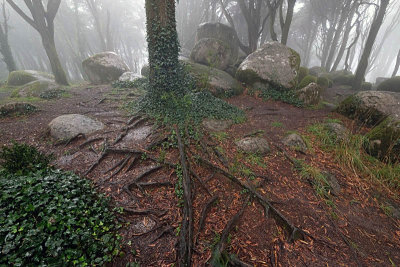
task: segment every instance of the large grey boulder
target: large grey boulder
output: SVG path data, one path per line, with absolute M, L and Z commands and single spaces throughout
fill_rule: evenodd
M 233 28 L 227 25 L 220 23 L 207 23 L 200 24 L 198 30 L 197 28 L 195 43 L 198 43 L 202 39 L 207 38 L 211 38 L 219 40 L 224 44 L 228 46 L 231 52 L 231 56 L 230 61 L 233 65 L 235 63 L 238 57 L 239 51 L 239 45 L 237 37 L 236 32 Z
M 270 147 L 266 139 L 257 137 L 247 137 L 243 139 L 242 139 L 236 143 L 239 149 L 247 153 L 249 153 L 266 154 L 270 152 Z
M 213 38 L 203 38 L 198 41 L 192 51 L 190 57 L 194 62 L 213 67 L 222 70 L 226 70 L 229 66 L 234 64 L 236 62 L 232 62 L 233 53 L 229 45 L 220 40 Z
M 84 60 L 82 64 L 85 73 L 91 83 L 96 84 L 102 84 L 109 83 L 113 81 L 118 80 L 123 73 L 130 71 L 129 68 L 119 55 L 113 52 L 104 52 L 95 55 Z
M 189 61 L 182 61 L 186 68 L 195 79 L 197 83 L 197 88 L 209 90 L 214 96 L 219 97 L 223 97 L 237 95 L 241 94 L 243 92 L 243 88 L 241 84 L 229 74 L 221 70 L 199 64 Z
M 49 124 L 50 133 L 53 138 L 60 140 L 67 140 L 72 138 L 80 134 L 90 134 L 94 132 L 98 131 L 104 128 L 104 124 L 96 120 L 94 120 L 86 116 L 78 114 L 70 114 L 66 115 L 62 115 L 52 120 Z
M 35 81 L 40 81 L 55 82 L 54 76 L 50 74 L 33 70 L 21 70 L 17 71 L 14 71 L 10 73 L 8 77 L 7 84 L 9 86 L 21 86 L 29 83 Z
M 364 123 L 374 126 L 375 125 L 384 119 L 389 116 L 396 120 L 400 120 L 400 93 L 395 92 L 379 91 L 363 91 L 347 98 L 342 102 L 340 104 L 337 109 L 338 112 L 348 117 L 353 119 L 357 119 Z
M 253 53 L 248 56 L 240 65 L 237 71 L 236 76 L 239 80 L 250 85 L 252 85 L 257 82 L 269 83 L 283 88 L 284 89 L 291 89 L 295 87 L 297 82 L 297 76 L 300 66 L 300 57 L 298 53 L 292 49 L 284 45 L 277 42 L 270 42 L 265 44 Z
M 322 94 L 323 90 L 318 84 L 314 83 L 311 83 L 305 87 L 300 89 L 301 90 L 296 91 L 296 94 L 300 100 L 301 100 L 307 105 L 318 105 L 320 102 L 322 98 Z
M 400 160 L 400 144 L 398 141 L 400 138 L 400 93 L 383 91 L 362 91 L 348 98 L 341 103 L 337 109 L 338 112 L 348 117 L 359 120 L 361 122 L 371 126 L 374 126 L 372 130 L 366 134 L 366 137 L 370 142 L 366 149 L 372 155 L 383 160 L 390 161 L 396 161 Z

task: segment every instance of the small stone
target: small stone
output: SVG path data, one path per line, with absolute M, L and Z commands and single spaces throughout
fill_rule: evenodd
M 205 129 L 210 132 L 219 132 L 224 131 L 229 128 L 232 124 L 232 121 L 230 120 L 221 120 L 209 119 L 205 119 L 202 124 Z
M 305 105 L 317 105 L 320 103 L 323 89 L 317 84 L 315 83 L 310 83 L 310 84 L 303 88 L 297 91 L 296 93 L 299 99 L 303 101 Z
M 123 73 L 119 79 L 120 82 L 132 82 L 136 80 L 137 79 L 142 78 L 142 76 L 133 72 L 127 72 Z
M 265 139 L 257 137 L 248 137 L 236 142 L 236 145 L 243 151 L 249 153 L 253 153 L 266 154 L 270 152 L 270 147 L 268 143 Z
M 147 232 L 153 229 L 153 228 L 156 224 L 156 222 L 150 218 L 148 217 L 141 217 L 143 218 L 138 218 L 132 222 L 131 227 L 131 228 L 135 235 L 136 234 L 142 234 Z
M 291 147 L 303 152 L 307 150 L 307 146 L 305 142 L 301 136 L 295 133 L 294 133 L 287 135 L 282 141 L 283 144 L 287 146 Z
M 67 115 L 63 115 L 58 117 L 51 121 L 49 125 L 50 131 L 51 136 L 59 140 L 67 140 L 74 137 L 79 134 L 90 134 L 104 128 L 104 124 L 96 120 L 94 120 L 86 116 L 78 114 L 71 114 Z
M 324 173 L 324 175 L 326 178 L 330 186 L 331 192 L 332 195 L 337 196 L 339 195 L 341 191 L 341 187 L 337 179 L 333 174 L 329 173 Z
M 326 123 L 324 126 L 327 131 L 331 134 L 335 136 L 337 140 L 342 141 L 348 138 L 349 134 L 349 132 L 346 127 L 339 123 Z

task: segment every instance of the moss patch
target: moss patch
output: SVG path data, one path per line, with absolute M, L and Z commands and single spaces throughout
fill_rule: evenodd
M 385 91 L 400 92 L 400 76 L 396 76 L 396 77 L 391 78 L 383 82 L 378 86 L 377 90 L 380 91 Z
M 312 83 L 317 83 L 317 77 L 311 75 L 307 75 L 307 76 L 303 78 L 298 87 L 299 89 L 300 87 L 300 89 L 305 87 Z
M 257 82 L 262 82 L 262 80 L 256 72 L 250 69 L 242 70 L 239 69 L 236 74 L 236 78 L 240 81 L 247 84 L 252 85 Z

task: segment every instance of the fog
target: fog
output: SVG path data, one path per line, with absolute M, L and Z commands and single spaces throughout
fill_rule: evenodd
M 71 81 L 79 81 L 83 79 L 81 63 L 87 57 L 106 50 L 115 52 L 121 56 L 133 72 L 140 73 L 140 69 L 147 61 L 147 51 L 144 0 L 62 0 L 55 19 L 55 38 L 56 46 L 62 65 Z M 306 67 L 320 66 L 327 67 L 326 56 L 332 52 L 331 69 L 334 61 L 338 61 L 336 70 L 344 69 L 346 56 L 349 52 L 349 70 L 355 73 L 369 33 L 376 9 L 380 5 L 380 0 L 367 0 L 357 5 L 355 12 L 351 13 L 349 7 L 357 0 L 297 0 L 295 4 L 293 18 L 289 32 L 287 44 L 301 55 L 302 65 Z M 281 12 L 286 17 L 287 7 L 287 0 L 279 8 L 280 0 L 259 1 L 261 9 L 252 19 L 253 29 L 248 24 L 240 3 L 247 5 L 249 1 L 225 0 L 180 0 L 177 6 L 177 27 L 181 45 L 181 54 L 188 56 L 195 43 L 196 30 L 199 24 L 206 22 L 221 22 L 230 26 L 229 18 L 233 23 L 242 45 L 249 45 L 249 32 L 254 31 L 258 36 L 252 39 L 254 44 L 250 51 L 274 39 L 271 33 L 271 13 L 275 12 L 274 30 L 279 42 L 281 37 Z M 51 72 L 51 67 L 38 32 L 21 17 L 8 3 L 4 1 L 1 18 L 2 24 L 6 20 L 8 27 L 8 41 L 18 69 L 30 69 Z M 388 77 L 392 74 L 399 49 L 400 29 L 400 0 L 391 0 L 384 21 L 376 39 L 370 56 L 366 73 L 366 80 L 372 82 L 378 77 Z M 0 67 L 1 78 L 6 80 L 8 73 L 7 66 L 3 61 Z M 31 16 L 23 0 L 14 0 L 16 4 L 27 14 Z M 329 36 L 333 26 L 332 34 L 339 35 L 335 44 Z M 338 56 L 340 46 L 344 43 L 345 49 L 342 56 Z M 349 33 L 347 38 L 345 32 L 350 25 Z M 346 3 L 349 12 L 344 14 Z M 46 6 L 48 1 L 43 1 Z

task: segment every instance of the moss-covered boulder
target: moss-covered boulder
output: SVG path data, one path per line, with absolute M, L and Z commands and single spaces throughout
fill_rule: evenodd
M 373 89 L 373 87 L 372 83 L 368 82 L 363 82 L 362 85 L 362 90 L 365 91 L 369 91 Z
M 214 96 L 219 97 L 225 97 L 229 96 L 238 95 L 243 92 L 243 88 L 241 84 L 229 74 L 221 70 L 189 61 L 182 61 L 186 69 L 193 77 L 196 81 L 198 89 L 205 89 L 210 91 Z
M 196 34 L 195 43 L 198 43 L 201 39 L 205 39 L 210 38 L 219 40 L 225 45 L 229 47 L 231 57 L 228 65 L 234 65 L 238 58 L 239 52 L 239 44 L 237 38 L 236 31 L 231 27 L 225 24 L 219 23 L 211 23 L 207 22 L 207 23 L 200 24 L 197 30 Z
M 119 79 L 122 74 L 126 72 L 130 71 L 129 68 L 119 55 L 113 52 L 104 52 L 95 55 L 86 59 L 82 63 L 83 69 L 90 82 L 93 84 L 103 84 L 110 83 Z
M 378 91 L 387 91 L 396 92 L 400 92 L 400 76 L 396 76 L 396 77 L 391 78 L 381 82 L 377 88 Z
M 344 74 L 346 75 L 331 76 L 334 84 L 337 85 L 343 85 L 352 86 L 353 82 L 355 78 L 355 76 L 351 74 Z
M 19 102 L 15 103 L 10 103 L 3 105 L 0 106 L 0 118 L 3 117 L 16 116 L 20 115 L 24 115 L 36 112 L 38 109 L 37 107 L 31 104 L 22 102 Z
M 400 93 L 393 92 L 379 91 L 363 91 L 351 96 L 350 96 L 340 103 L 336 111 L 350 118 L 359 120 L 361 122 L 371 126 L 375 126 L 386 118 L 388 117 L 392 117 L 395 119 L 400 119 Z
M 30 82 L 39 80 L 46 81 L 50 81 L 54 82 L 54 76 L 50 74 L 42 72 L 31 70 L 20 70 L 18 71 L 14 71 L 9 74 L 7 81 L 7 85 L 10 86 L 21 86 L 30 83 Z
M 318 77 L 322 74 L 323 74 L 327 73 L 326 69 L 323 67 L 318 66 L 314 66 L 309 69 L 309 75 L 310 75 Z
M 144 77 L 149 77 L 150 72 L 150 68 L 148 64 L 145 64 L 141 69 L 141 75 Z
M 332 83 L 328 78 L 324 77 L 318 77 L 317 79 L 317 83 L 320 87 L 324 88 L 328 88 L 331 87 Z
M 236 74 L 238 80 L 252 86 L 256 82 L 268 83 L 276 85 L 277 88 L 288 89 L 292 89 L 296 87 L 298 74 L 300 66 L 300 57 L 298 53 L 292 49 L 284 45 L 277 42 L 270 42 L 265 44 L 253 53 L 248 56 L 240 65 Z
M 302 79 L 298 86 L 299 89 L 300 87 L 300 89 L 305 87 L 312 83 L 317 83 L 317 77 L 310 75 L 308 75 Z
M 317 105 L 320 103 L 322 95 L 322 91 L 323 89 L 315 83 L 310 83 L 310 84 L 303 88 L 297 91 L 296 92 L 297 97 L 304 102 L 305 105 Z
M 230 66 L 231 66 L 236 62 L 233 59 L 232 51 L 229 45 L 220 40 L 212 38 L 203 38 L 198 41 L 192 51 L 190 56 L 191 60 L 197 63 L 213 67 L 222 70 L 226 70 Z
M 36 80 L 22 86 L 14 90 L 12 97 L 35 97 L 47 99 L 57 98 L 61 96 L 61 95 L 64 91 L 63 87 L 59 85 L 54 82 L 43 80 Z
M 399 161 L 400 157 L 400 120 L 392 117 L 389 117 L 371 130 L 370 132 L 366 134 L 367 139 L 370 141 L 368 145 L 367 150 L 371 155 L 385 161 Z
M 309 69 L 305 67 L 301 67 L 299 69 L 298 76 L 297 80 L 299 84 L 306 76 L 310 75 L 309 74 Z

